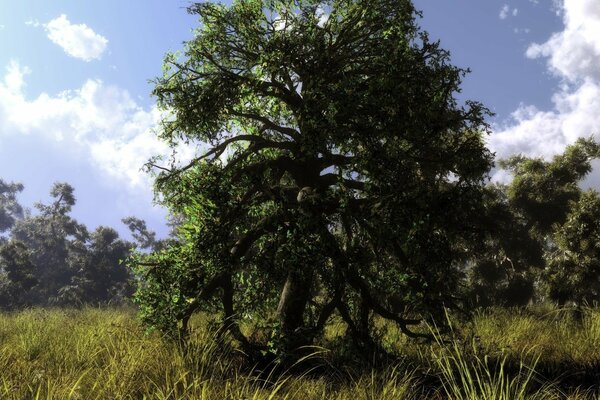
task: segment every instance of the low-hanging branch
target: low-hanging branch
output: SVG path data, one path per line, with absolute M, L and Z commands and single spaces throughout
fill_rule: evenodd
M 418 333 L 412 331 L 408 329 L 408 325 L 418 325 L 422 323 L 422 319 L 405 319 L 387 309 L 383 306 L 372 296 L 371 291 L 368 285 L 353 269 L 349 264 L 346 256 L 343 251 L 339 248 L 336 238 L 331 233 L 328 229 L 322 229 L 322 234 L 327 243 L 329 243 L 329 248 L 332 253 L 332 260 L 338 265 L 338 269 L 345 277 L 348 284 L 360 293 L 363 300 L 369 308 L 382 317 L 397 323 L 403 333 L 412 338 L 422 338 L 431 339 L 430 335 Z

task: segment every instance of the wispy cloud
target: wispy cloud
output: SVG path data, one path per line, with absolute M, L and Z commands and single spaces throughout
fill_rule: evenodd
M 513 17 L 517 16 L 519 12 L 517 8 L 511 8 L 508 4 L 504 4 L 500 10 L 499 14 L 499 18 L 501 19 L 505 19 L 512 15 Z
M 43 25 L 50 40 L 61 47 L 68 55 L 88 62 L 95 59 L 99 59 L 107 47 L 108 41 L 105 37 L 96 33 L 89 27 L 85 24 L 72 24 L 68 19 L 66 15 L 63 14 L 58 17 L 50 21 Z
M 25 20 L 25 25 L 34 27 L 36 28 L 40 26 L 41 25 L 39 21 L 40 20 L 34 19 L 30 19 L 26 21 Z
M 516 34 L 528 34 L 530 33 L 530 29 L 528 28 L 514 28 L 513 31 Z

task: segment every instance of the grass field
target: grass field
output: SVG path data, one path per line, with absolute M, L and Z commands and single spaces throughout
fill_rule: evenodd
M 164 340 L 157 334 L 146 334 L 132 309 L 86 309 L 81 310 L 31 310 L 0 314 L 0 399 L 283 399 L 469 399 L 599 399 L 600 388 L 600 310 L 587 309 L 580 320 L 572 318 L 569 313 L 552 309 L 494 310 L 479 314 L 469 323 L 455 324 L 454 333 L 433 344 L 418 344 L 404 337 L 392 326 L 380 324 L 381 334 L 388 350 L 400 355 L 399 361 L 377 370 L 354 367 L 341 367 L 340 356 L 331 349 L 342 329 L 331 325 L 321 347 L 315 347 L 311 363 L 322 366 L 319 373 L 262 375 L 255 373 L 243 363 L 243 358 L 227 343 L 217 342 L 205 318 L 199 317 L 187 351 L 183 352 L 177 344 Z

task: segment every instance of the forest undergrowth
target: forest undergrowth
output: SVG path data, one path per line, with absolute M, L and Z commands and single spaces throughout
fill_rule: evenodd
M 373 368 L 360 360 L 348 361 L 353 357 L 343 345 L 343 329 L 334 323 L 328 326 L 325 335 L 300 363 L 307 367 L 284 371 L 261 372 L 246 363 L 234 344 L 214 329 L 208 316 L 198 315 L 193 322 L 194 328 L 185 346 L 163 338 L 156 332 L 148 333 L 135 316 L 135 309 L 36 309 L 0 314 L 0 399 L 354 399 L 598 399 L 600 395 L 600 309 L 585 309 L 579 315 L 549 307 L 523 309 L 494 309 L 478 313 L 468 322 L 452 321 L 452 332 L 440 336 L 434 327 L 428 327 L 437 338 L 431 343 L 418 343 L 404 336 L 393 326 L 376 321 L 380 337 L 387 351 L 398 356 Z

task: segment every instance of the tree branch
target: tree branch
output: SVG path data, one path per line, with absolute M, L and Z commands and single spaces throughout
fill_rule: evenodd
M 266 129 L 274 130 L 295 140 L 299 140 L 301 136 L 300 132 L 293 128 L 281 126 L 275 123 L 268 118 L 255 113 L 238 111 L 232 111 L 231 114 L 238 117 L 250 119 L 259 122 L 263 124 Z
M 323 229 L 322 234 L 324 234 L 326 242 L 330 244 L 330 248 L 333 253 L 332 258 L 334 262 L 339 263 L 340 269 L 350 285 L 352 287 L 360 293 L 367 306 L 384 318 L 393 321 L 397 323 L 403 333 L 412 338 L 424 338 L 431 339 L 430 335 L 412 332 L 408 328 L 409 325 L 419 325 L 422 321 L 419 319 L 405 319 L 394 313 L 388 310 L 380 304 L 377 301 L 372 295 L 368 285 L 350 266 L 345 255 L 340 248 L 335 237 L 327 229 Z
M 238 259 L 244 256 L 255 242 L 265 234 L 276 230 L 284 221 L 282 216 L 278 214 L 274 214 L 263 218 L 259 222 L 257 226 L 247 232 L 244 236 L 240 238 L 230 250 L 230 254 L 234 257 Z
M 350 189 L 361 190 L 361 191 L 365 190 L 365 182 L 353 180 L 341 177 L 339 175 L 331 173 L 320 175 L 319 180 L 319 186 L 323 186 L 325 187 L 337 185 L 339 184 L 346 187 Z

